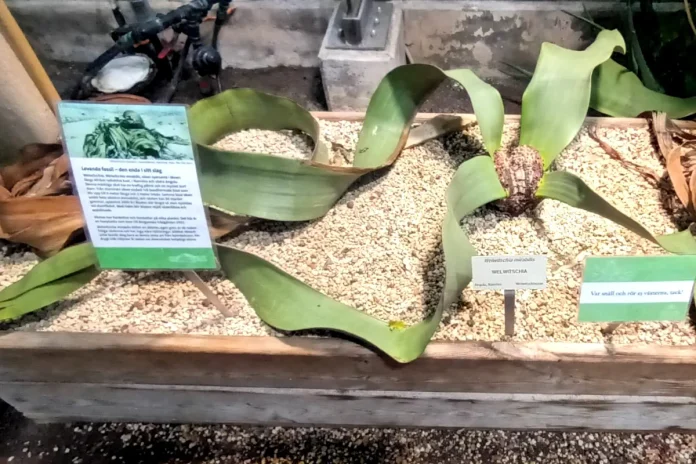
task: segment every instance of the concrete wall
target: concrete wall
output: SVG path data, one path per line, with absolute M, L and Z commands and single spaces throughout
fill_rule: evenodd
M 500 70 L 502 60 L 532 69 L 542 41 L 550 41 L 569 48 L 582 48 L 593 38 L 594 32 L 584 23 L 560 11 L 566 9 L 582 13 L 582 2 L 543 0 L 534 2 L 517 0 L 500 1 L 496 0 L 472 1 L 446 0 L 398 0 L 404 11 L 404 26 L 406 43 L 415 60 L 439 65 L 446 68 L 471 67 L 482 76 L 498 80 L 508 79 Z M 235 0 L 237 11 L 221 35 L 221 49 L 225 65 L 240 68 L 259 68 L 282 65 L 291 66 L 318 66 L 317 57 L 328 21 L 337 0 Z M 106 0 L 6 0 L 40 57 L 58 60 L 84 62 L 91 60 L 111 44 L 107 32 L 114 24 Z M 619 22 L 625 3 L 615 0 L 584 2 L 596 19 Z M 179 0 L 150 0 L 156 10 L 165 11 L 183 2 Z M 659 5 L 667 9 L 681 8 L 680 2 Z
M 293 66 L 318 66 L 317 57 L 327 25 L 335 4 L 334 0 L 236 0 L 237 11 L 219 37 L 225 66 L 249 69 L 282 65 Z M 7 0 L 8 5 L 41 59 L 88 63 L 113 43 L 107 33 L 116 26 L 107 0 Z M 150 4 L 157 11 L 164 12 L 186 2 L 181 0 L 151 0 Z M 128 1 L 119 1 L 125 13 L 129 12 Z M 206 29 L 212 27 L 212 23 L 206 23 Z

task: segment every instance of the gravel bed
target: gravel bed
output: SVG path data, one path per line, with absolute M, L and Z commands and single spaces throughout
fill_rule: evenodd
M 216 147 L 224 150 L 244 152 L 273 154 L 283 157 L 294 159 L 305 159 L 309 158 L 314 147 L 312 139 L 301 131 L 294 131 L 288 130 L 278 131 L 252 129 L 239 132 L 235 132 L 228 135 L 216 143 Z M 253 144 L 249 143 L 250 138 L 254 140 Z
M 420 321 L 439 299 L 444 276 L 440 237 L 446 188 L 458 164 L 484 152 L 476 125 L 459 132 L 405 151 L 391 169 L 367 175 L 355 184 L 325 217 L 305 223 L 256 222 L 240 234 L 227 238 L 224 243 L 257 253 L 326 294 L 385 320 Z M 544 201 L 534 210 L 520 217 L 511 217 L 492 208 L 484 208 L 461 223 L 481 254 L 543 254 L 549 257 L 548 290 L 518 291 L 516 340 L 600 342 L 607 340 L 600 324 L 579 324 L 576 319 L 583 261 L 586 256 L 661 254 L 661 249 L 598 216 L 576 210 L 554 201 Z M 180 274 L 108 271 L 65 301 L 7 327 L 22 330 L 253 335 L 275 334 L 256 315 L 233 285 L 216 273 L 203 276 L 238 316 L 225 319 Z M 576 173 L 610 202 L 657 233 L 674 231 L 673 217 L 664 210 L 659 193 L 638 174 L 609 157 L 584 129 L 558 159 L 557 168 Z M 434 338 L 449 340 L 504 340 L 503 297 L 500 292 L 466 290 L 461 303 L 447 313 Z M 232 134 L 219 143 L 252 152 L 273 152 L 296 158 L 308 157 L 312 142 L 294 133 L 271 133 L 255 130 Z M 660 173 L 664 172 L 647 128 L 615 129 L 601 128 L 596 133 L 627 159 Z M 693 344 L 696 336 L 687 323 L 652 323 L 622 324 L 611 336 L 614 343 Z M 354 148 L 360 123 L 321 121 L 324 135 L 333 145 L 334 154 Z M 36 261 L 31 253 L 11 253 L 3 247 L 1 287 L 21 277 Z M 517 140 L 518 126 L 507 125 L 503 143 L 508 146 Z
M 55 464 L 148 463 L 245 464 L 299 464 L 303 463 L 368 464 L 388 463 L 401 464 L 454 464 L 467 463 L 496 464 L 535 463 L 558 464 L 688 464 L 696 462 L 696 436 L 688 434 L 628 434 L 448 430 L 352 429 L 301 428 L 126 424 L 94 424 L 42 425 L 26 424 L 23 429 L 8 436 L 0 445 L 0 458 L 12 464 L 47 462 Z

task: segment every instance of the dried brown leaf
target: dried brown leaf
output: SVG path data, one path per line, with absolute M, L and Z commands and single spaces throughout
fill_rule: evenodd
M 691 195 L 689 185 L 685 176 L 681 161 L 682 148 L 678 146 L 672 149 L 666 156 L 666 166 L 668 174 L 678 198 L 683 205 L 690 210 L 692 210 L 693 204 L 691 201 Z
M 41 179 L 43 175 L 43 171 L 36 171 L 31 174 L 17 181 L 11 189 L 11 193 L 13 197 L 20 197 L 25 195 L 39 179 Z
M 690 172 L 696 169 L 696 150 L 693 149 L 683 154 L 681 159 L 683 168 Z
M 693 215 L 695 214 L 696 200 L 695 184 L 692 164 L 696 159 L 696 153 L 693 149 L 694 141 L 696 141 L 696 135 L 688 133 L 677 126 L 674 122 L 667 118 L 665 113 L 653 113 L 653 126 L 661 154 L 665 160 L 666 168 L 670 179 L 679 200 L 689 211 Z
M 52 163 L 55 167 L 54 175 L 53 180 L 66 176 L 69 172 L 69 166 L 68 155 L 64 154 L 58 158 Z
M 17 197 L 25 196 L 29 197 L 36 196 L 46 196 L 67 194 L 71 192 L 71 185 L 68 174 L 68 160 L 67 155 L 64 155 L 54 160 L 41 171 L 37 171 L 17 182 L 12 189 L 12 196 Z
M 84 223 L 78 200 L 76 196 L 55 196 L 49 197 L 13 198 L 0 202 L 0 237 L 19 243 L 23 243 L 35 248 L 40 255 L 49 256 L 60 250 L 75 231 L 83 227 Z
M 696 208 L 696 171 L 694 171 L 691 175 L 690 181 L 691 201 L 691 211 L 693 212 L 694 208 Z
M 25 197 L 40 196 L 45 196 L 41 194 L 51 185 L 54 171 L 55 170 L 53 165 L 50 165 L 45 168 L 41 174 L 41 176 L 31 187 L 24 195 Z
M 31 176 L 36 172 L 44 169 L 52 162 L 63 154 L 63 149 L 61 145 L 57 144 L 31 144 L 21 148 L 18 160 L 13 164 L 0 168 L 0 178 L 2 178 L 2 184 L 7 190 L 12 191 L 15 184 L 25 178 Z
M 212 208 L 208 208 L 210 221 L 210 229 L 212 238 L 217 239 L 231 232 L 237 228 L 245 224 L 249 221 L 249 218 L 244 216 L 238 216 L 230 215 Z
M 667 160 L 667 155 L 671 153 L 673 149 L 673 142 L 672 137 L 667 128 L 667 115 L 663 112 L 652 112 L 653 129 L 659 146 L 660 152 L 665 160 Z

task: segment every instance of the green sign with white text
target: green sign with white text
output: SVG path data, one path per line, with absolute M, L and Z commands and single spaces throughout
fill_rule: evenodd
M 685 319 L 693 296 L 694 282 L 696 278 L 696 256 L 670 255 L 666 256 L 598 257 L 587 258 L 584 273 L 580 297 L 579 322 L 627 322 L 650 321 L 681 321 Z

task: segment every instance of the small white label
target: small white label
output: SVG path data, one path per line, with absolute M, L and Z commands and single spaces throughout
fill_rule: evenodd
M 689 303 L 692 297 L 693 281 L 667 281 L 663 282 L 587 282 L 582 285 L 580 300 L 580 304 L 626 304 L 649 303 Z
M 547 262 L 547 256 L 473 256 L 472 261 L 473 274 L 472 287 L 477 290 L 494 289 L 510 290 L 519 289 L 546 289 L 547 276 L 546 274 Z

